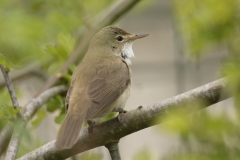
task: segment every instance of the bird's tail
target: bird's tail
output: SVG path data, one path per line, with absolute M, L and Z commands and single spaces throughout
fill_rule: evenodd
M 82 114 L 73 114 L 68 112 L 64 121 L 59 131 L 55 144 L 55 148 L 58 150 L 67 149 L 72 148 L 72 147 L 76 142 L 78 138 L 82 125 L 83 121 L 84 121 L 86 116 L 86 112 L 82 112 Z

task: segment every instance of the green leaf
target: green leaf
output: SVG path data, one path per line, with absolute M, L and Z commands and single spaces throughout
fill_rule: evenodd
M 1 107 L 0 105 L 0 119 L 3 120 L 11 120 L 18 112 L 19 114 L 19 112 L 21 109 L 21 107 L 17 108 L 19 109 L 14 109 L 13 106 L 2 105 Z
M 42 109 L 40 110 L 36 113 L 36 117 L 31 123 L 33 127 L 33 128 L 37 128 L 44 118 L 46 117 L 47 113 L 45 110 Z
M 64 120 L 65 117 L 65 113 L 60 113 L 59 115 L 55 117 L 54 121 L 56 122 L 54 123 L 61 124 L 62 124 Z
M 54 121 L 56 122 L 54 123 L 61 124 L 62 124 L 64 120 L 66 112 L 65 111 L 65 107 L 63 107 L 62 106 L 61 111 L 58 116 L 56 116 Z
M 75 45 L 75 40 L 70 34 L 66 33 L 60 33 L 58 37 L 58 44 L 63 47 L 63 48 L 67 55 L 71 52 L 72 52 L 73 49 Z
M 31 129 L 28 128 L 28 130 L 24 130 L 20 145 L 19 144 L 19 149 L 17 154 L 17 158 L 18 158 L 41 146 L 44 144 L 38 137 L 34 136 L 33 136 L 32 132 L 33 133 Z
M 58 95 L 52 98 L 45 104 L 47 104 L 47 108 L 46 106 L 48 112 L 53 112 L 60 108 L 61 109 L 64 105 L 62 98 L 63 99 L 61 96 Z
M 5 68 L 6 72 L 10 71 L 11 66 L 12 68 L 12 63 L 2 54 L 0 52 L 0 64 L 2 64 Z
M 67 59 L 68 56 L 72 51 L 75 45 L 75 39 L 70 36 L 72 35 L 68 34 L 60 33 L 58 37 L 57 44 L 53 46 L 51 45 L 46 45 L 45 51 L 49 53 L 54 56 L 63 61 Z

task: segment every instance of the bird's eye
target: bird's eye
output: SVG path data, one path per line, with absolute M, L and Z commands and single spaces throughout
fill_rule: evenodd
M 123 39 L 123 37 L 121 36 L 119 36 L 115 38 L 119 41 L 122 41 Z

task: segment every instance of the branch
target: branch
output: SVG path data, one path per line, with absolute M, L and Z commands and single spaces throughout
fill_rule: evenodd
M 10 141 L 10 144 L 7 151 L 5 159 L 8 160 L 15 160 L 19 145 L 20 139 L 20 135 L 18 131 L 19 130 L 15 130 L 15 131 Z M 15 109 L 19 108 L 19 104 L 17 99 L 13 85 L 10 78 L 3 65 L 0 65 L 1 70 L 3 75 L 9 92 L 12 102 L 14 109 Z
M 14 109 L 19 108 L 19 106 L 16 95 L 14 89 L 13 85 L 10 78 L 9 77 L 8 73 L 5 71 L 5 67 L 4 66 L 0 64 L 0 67 L 6 83 L 8 89 L 12 102 Z
M 84 26 L 82 29 L 85 34 L 84 34 L 76 47 L 67 60 L 55 74 L 49 78 L 47 82 L 44 85 L 34 96 L 34 98 L 35 98 L 45 90 L 51 87 L 60 77 L 59 75 L 63 75 L 61 74 L 66 71 L 70 65 L 80 59 L 84 56 L 89 44 L 91 39 L 100 29 L 113 23 L 118 19 L 124 14 L 137 4 L 140 0 L 120 0 L 122 1 L 117 1 L 117 2 L 107 9 L 107 11 L 102 14 L 101 15 L 101 16 L 96 18 L 95 23 L 95 27 L 87 31 L 85 31 Z
M 105 146 L 108 150 L 110 154 L 112 160 L 121 160 L 121 157 L 119 151 L 118 142 L 114 142 L 110 143 L 105 145 Z
M 221 95 L 226 86 L 226 80 L 223 78 L 215 81 L 192 90 L 166 100 L 145 106 L 141 106 L 134 110 L 128 112 L 117 117 L 102 123 L 100 123 L 94 126 L 90 138 L 87 127 L 83 129 L 77 142 L 73 147 L 74 148 L 59 151 L 55 150 L 54 143 L 56 141 L 52 141 L 37 149 L 19 158 L 18 160 L 25 160 L 32 159 L 30 160 L 45 159 L 52 160 L 65 159 L 79 153 L 101 146 L 108 144 L 114 141 L 117 141 L 121 138 L 125 136 L 143 129 L 163 122 L 155 121 L 157 119 L 162 116 L 170 114 L 176 111 L 181 108 L 185 110 L 188 114 L 192 113 L 216 103 L 230 97 Z M 201 109 L 199 107 L 199 101 L 205 102 Z
M 5 160 L 15 160 L 16 158 L 16 157 L 18 150 L 21 139 L 22 133 L 22 129 L 18 129 L 17 131 L 14 127 L 14 132 L 11 139 L 10 143 L 9 143 L 7 152 L 5 158 Z
M 13 130 L 13 128 L 12 123 L 7 123 L 9 124 L 5 124 L 7 125 L 1 130 L 0 135 L 0 155 L 2 155 L 2 154 L 6 149 L 10 141 Z
M 67 90 L 67 88 L 65 86 L 61 85 L 59 86 L 53 87 L 45 91 L 37 98 L 33 98 L 26 106 L 21 109 L 20 113 L 21 117 L 25 120 L 26 124 L 38 110 L 41 106 L 51 98 L 55 96 L 60 93 L 66 92 Z

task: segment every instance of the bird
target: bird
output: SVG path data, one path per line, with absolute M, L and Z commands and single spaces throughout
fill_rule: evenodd
M 133 42 L 137 39 L 146 37 L 150 34 L 135 34 L 129 33 L 124 30 L 114 26 L 106 26 L 95 34 L 90 42 L 87 53 L 80 64 L 73 73 L 71 83 L 67 93 L 65 102 L 66 116 L 59 130 L 55 143 L 55 147 L 57 150 L 68 149 L 72 148 L 76 142 L 80 133 L 81 128 L 84 121 L 92 120 L 103 117 L 113 112 L 123 112 L 127 100 L 130 94 L 131 82 L 131 71 L 129 67 L 131 63 L 130 58 L 134 57 L 134 53 L 132 47 Z

